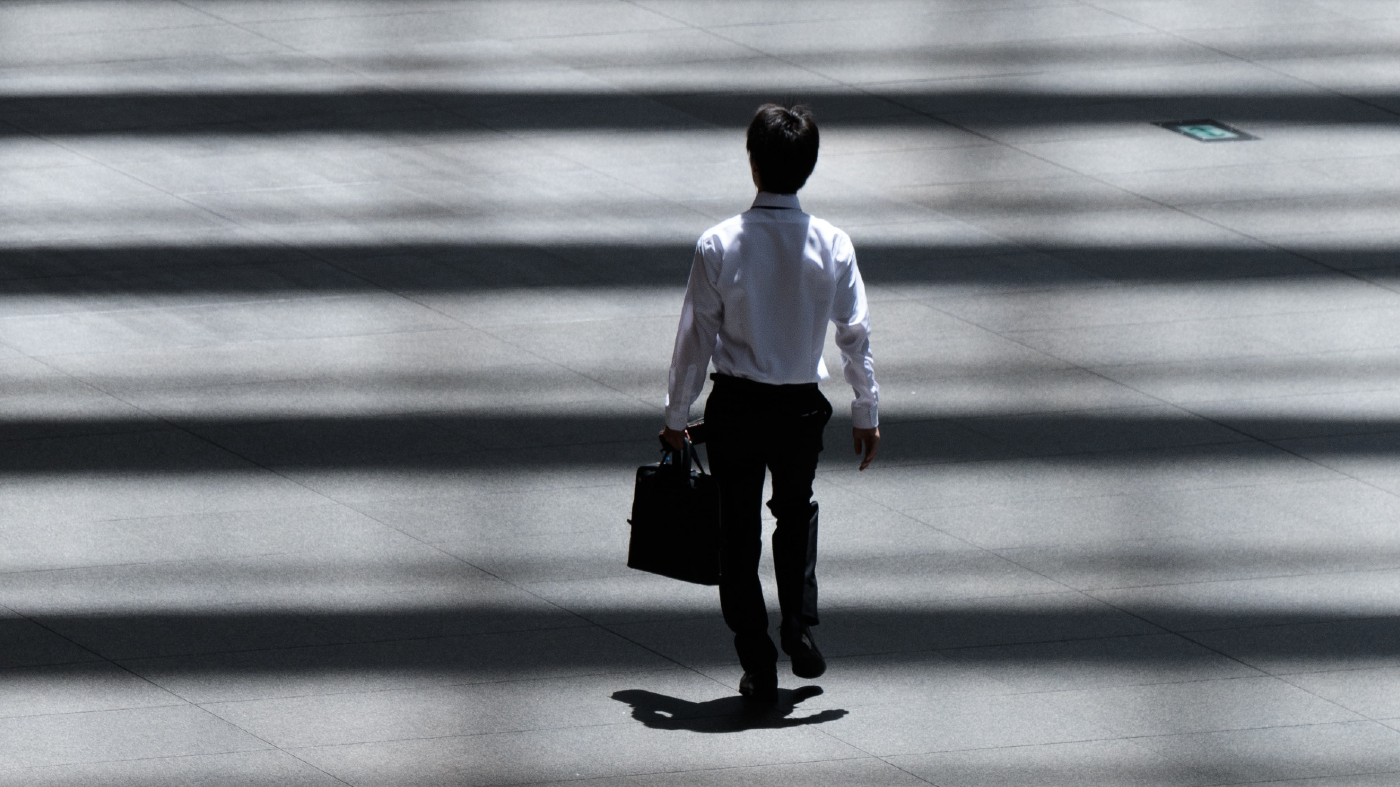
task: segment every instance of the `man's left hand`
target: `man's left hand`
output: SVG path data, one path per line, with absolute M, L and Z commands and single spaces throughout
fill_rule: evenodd
M 855 453 L 862 456 L 862 460 L 859 466 L 859 470 L 863 471 L 869 466 L 876 456 L 880 439 L 880 433 L 878 427 L 864 429 L 860 428 L 853 428 L 853 434 Z

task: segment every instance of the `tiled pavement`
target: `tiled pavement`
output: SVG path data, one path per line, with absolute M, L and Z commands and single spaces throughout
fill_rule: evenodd
M 532 0 L 3 0 L 0 24 L 0 785 L 589 785 L 1394 785 L 1400 778 L 1400 10 L 1395 0 L 954 0 L 841 2 Z M 823 155 L 804 205 L 852 232 L 872 297 L 886 445 L 872 470 L 857 474 L 838 418 L 821 475 L 823 643 L 832 667 L 819 681 L 786 680 L 778 712 L 745 715 L 714 591 L 630 572 L 623 564 L 632 467 L 652 459 L 671 339 L 694 236 L 750 199 L 741 128 L 762 99 L 806 98 L 823 124 Z M 1244 128 L 1260 141 L 1204 145 L 1151 124 L 1208 117 Z

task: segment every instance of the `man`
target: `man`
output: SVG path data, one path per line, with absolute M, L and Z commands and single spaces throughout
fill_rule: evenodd
M 772 547 L 781 612 L 780 641 L 797 677 L 816 678 L 826 667 L 809 629 L 818 623 L 815 571 L 818 519 L 811 491 L 824 428 L 833 410 L 816 385 L 828 376 L 822 356 L 828 321 L 835 324 L 845 377 L 855 390 L 852 411 L 854 445 L 864 471 L 875 457 L 880 438 L 865 292 L 848 235 L 826 222 L 802 212 L 796 195 L 815 167 L 819 144 L 818 128 L 808 107 L 767 104 L 759 108 L 748 129 L 747 146 L 757 196 L 751 209 L 704 232 L 697 245 L 671 363 L 663 438 L 678 451 L 683 445 L 690 406 L 699 395 L 709 363 L 715 364 L 714 385 L 705 407 L 708 453 L 720 495 L 721 557 L 720 603 L 744 671 L 739 692 L 750 699 L 769 702 L 777 700 L 776 650 L 769 635 L 766 608 L 757 572 L 761 551 L 761 501 L 765 470 L 771 471 L 773 494 L 768 504 L 777 520 Z

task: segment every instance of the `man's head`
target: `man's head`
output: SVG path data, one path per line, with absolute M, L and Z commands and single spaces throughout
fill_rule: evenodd
M 803 186 L 813 170 L 817 160 L 819 144 L 818 129 L 810 109 L 803 105 L 785 106 L 770 103 L 760 106 L 747 129 L 747 149 L 757 182 L 764 191 L 776 193 L 795 193 Z

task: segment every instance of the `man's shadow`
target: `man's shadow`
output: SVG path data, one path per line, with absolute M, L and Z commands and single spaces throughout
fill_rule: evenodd
M 654 729 L 677 730 L 711 733 L 726 733 L 757 729 L 785 728 L 833 721 L 848 715 L 845 709 L 829 709 L 810 716 L 789 718 L 800 702 L 823 693 L 818 686 L 807 686 L 795 690 L 779 689 L 778 702 L 770 704 L 755 703 L 737 695 L 696 703 L 640 689 L 620 690 L 611 695 L 613 699 L 631 705 L 633 718 Z

